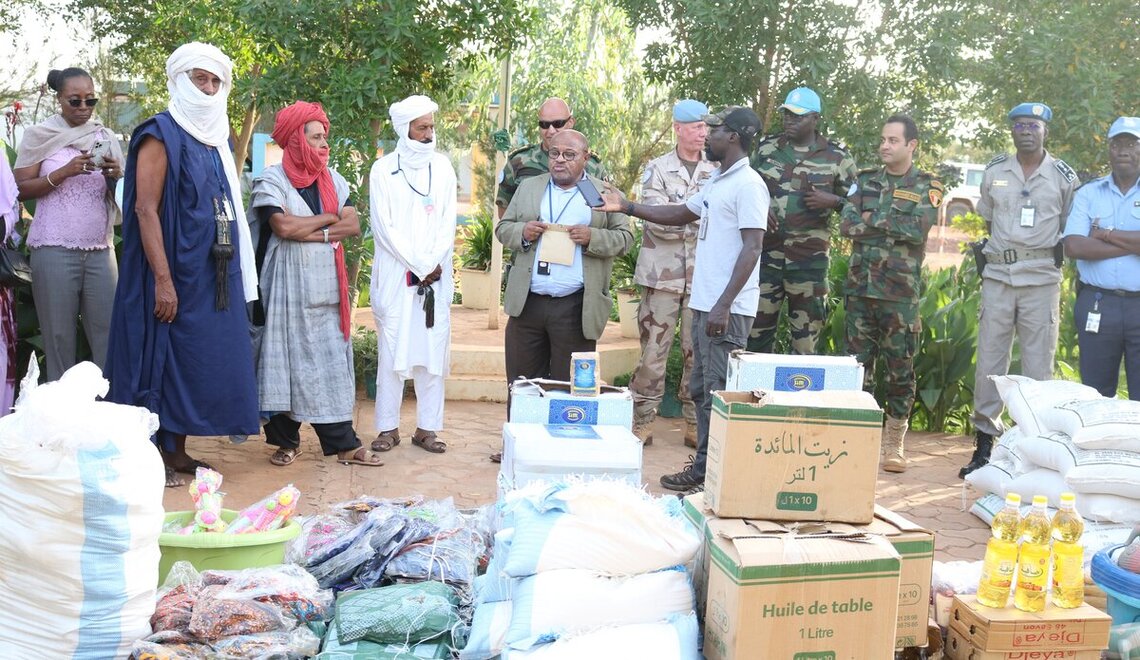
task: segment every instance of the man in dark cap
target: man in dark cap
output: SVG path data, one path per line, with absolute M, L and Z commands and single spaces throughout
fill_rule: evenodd
M 1059 300 L 1062 258 L 1057 248 L 1079 180 L 1071 167 L 1047 152 L 1044 146 L 1053 111 L 1044 103 L 1021 103 L 1008 113 L 1016 153 L 998 155 L 988 165 L 980 186 L 979 214 L 986 220 L 988 237 L 980 251 L 979 271 L 982 277 L 981 310 L 979 319 L 973 421 L 976 428 L 976 446 L 970 462 L 959 471 L 961 478 L 987 463 L 994 438 L 1003 432 L 1002 403 L 990 376 L 1007 374 L 1014 334 L 1020 343 L 1021 374 L 1039 380 L 1052 378 L 1058 334 Z
M 700 220 L 689 306 L 692 311 L 694 365 L 690 379 L 690 393 L 697 412 L 697 453 L 680 472 L 661 477 L 661 485 L 673 491 L 696 492 L 704 485 L 712 391 L 725 389 L 728 354 L 746 345 L 759 297 L 759 264 L 770 199 L 762 177 L 749 167 L 747 157 L 754 137 L 762 130 L 762 122 L 751 109 L 733 106 L 703 118 L 711 129 L 705 141 L 705 157 L 721 163 L 698 192 L 681 204 L 649 205 L 630 202 L 607 185 L 602 210 L 623 213 L 662 225 L 681 226 Z

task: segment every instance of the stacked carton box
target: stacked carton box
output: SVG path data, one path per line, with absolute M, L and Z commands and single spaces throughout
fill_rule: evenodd
M 891 658 L 895 649 L 925 645 L 934 544 L 933 533 L 874 503 L 881 437 L 882 413 L 872 396 L 860 390 L 714 392 L 705 492 L 686 498 L 682 508 L 704 538 L 703 554 L 698 559 L 693 576 L 705 624 L 705 656 L 711 660 L 766 658 Z
M 946 653 L 951 660 L 1003 660 L 1017 658 L 1060 658 L 1078 660 L 1100 658 L 1100 650 L 1107 649 L 1112 621 L 1110 616 L 1087 604 L 1073 609 L 1048 608 L 1040 612 L 1025 612 L 1012 607 L 997 609 L 980 606 L 974 595 L 956 596 L 950 614 L 950 631 Z

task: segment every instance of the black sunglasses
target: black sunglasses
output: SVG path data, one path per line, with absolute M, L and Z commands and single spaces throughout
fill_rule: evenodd
M 561 129 L 566 125 L 570 118 L 548 121 L 539 120 L 538 124 L 540 128 L 545 130 L 550 128 Z
M 98 98 L 82 99 L 73 98 L 71 99 L 67 99 L 67 103 L 74 108 L 78 108 L 85 104 L 87 107 L 91 108 L 95 107 L 99 100 Z

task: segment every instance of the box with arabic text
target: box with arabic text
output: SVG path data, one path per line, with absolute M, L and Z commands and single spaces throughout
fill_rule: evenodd
M 870 523 L 874 516 L 874 498 L 881 439 L 882 413 L 873 396 L 863 391 L 763 392 L 714 392 L 709 434 L 705 491 L 710 508 L 720 517 L 741 517 L 780 520 Z

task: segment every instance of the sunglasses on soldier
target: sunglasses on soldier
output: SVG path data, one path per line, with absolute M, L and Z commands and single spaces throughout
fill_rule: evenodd
M 566 125 L 570 118 L 568 118 L 549 121 L 539 120 L 538 123 L 539 127 L 544 130 L 552 128 L 561 129 Z

